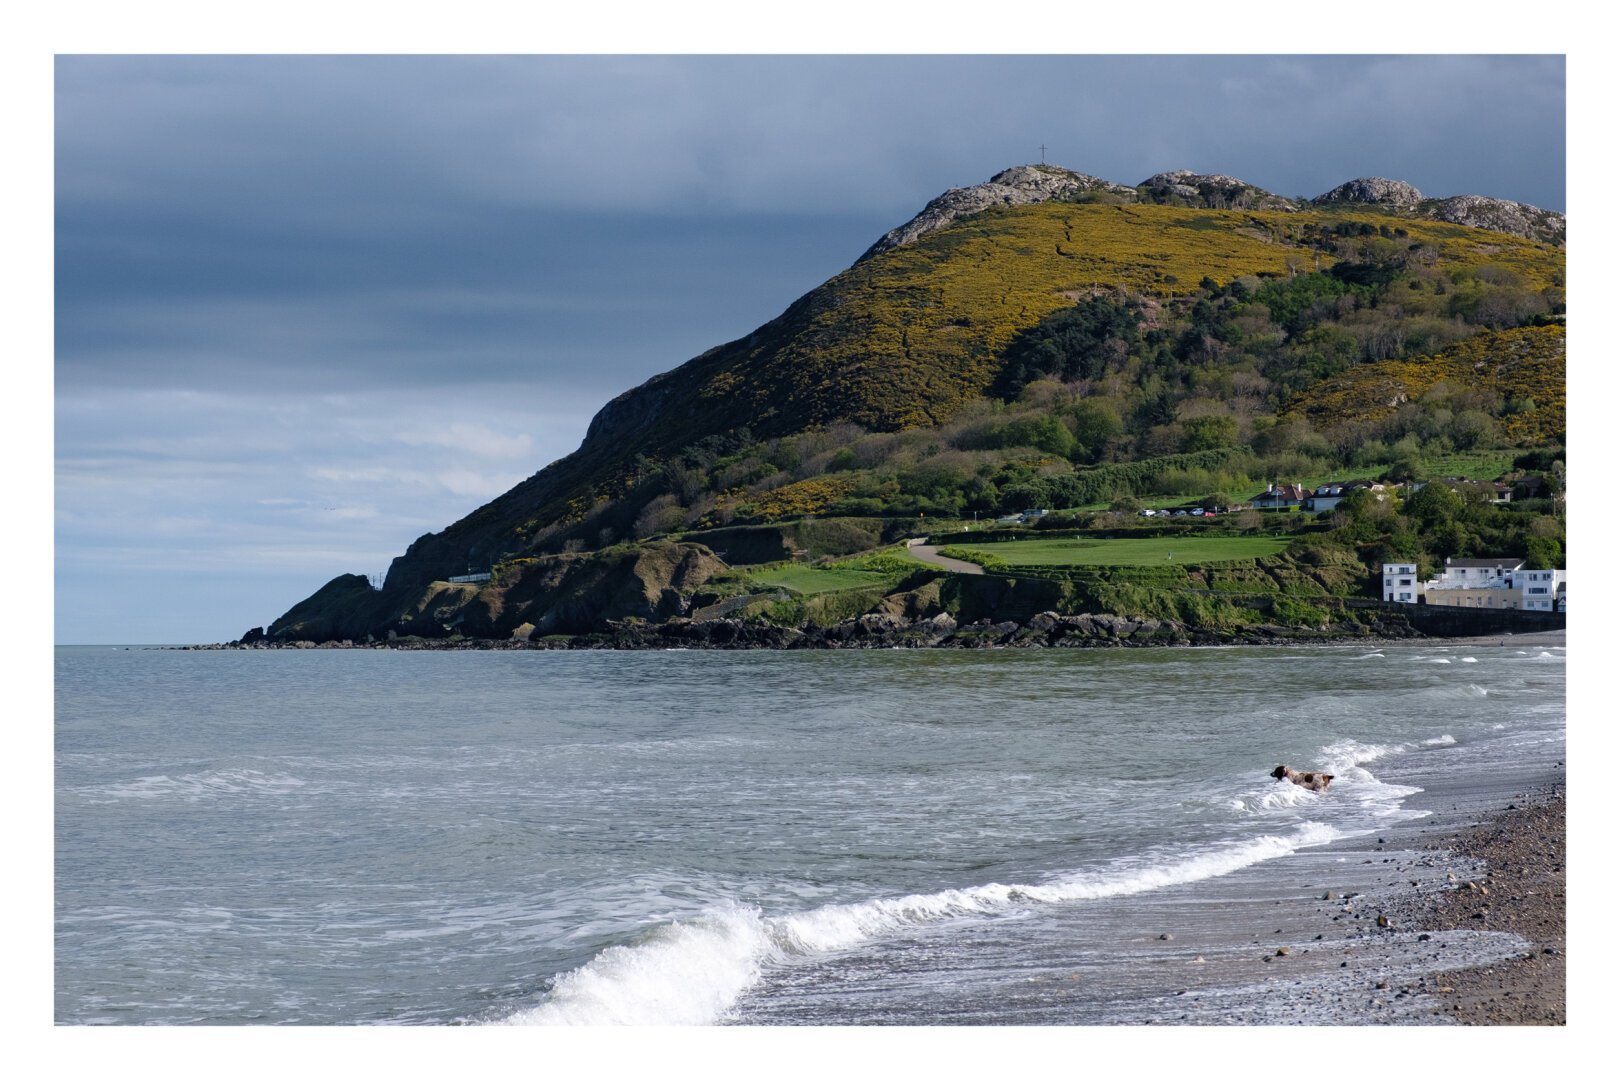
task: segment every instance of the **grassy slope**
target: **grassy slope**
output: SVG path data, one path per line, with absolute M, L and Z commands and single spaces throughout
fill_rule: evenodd
M 898 575 L 887 573 L 836 568 L 824 568 L 801 565 L 784 565 L 755 570 L 749 576 L 754 584 L 781 587 L 806 595 L 892 584 Z
M 1136 566 L 1187 563 L 1207 564 L 1219 562 L 1253 560 L 1276 554 L 1288 546 L 1290 538 L 1266 537 L 1154 537 L 1118 539 L 1039 539 L 992 542 L 962 543 L 954 546 L 996 557 L 1009 565 L 1024 566 Z

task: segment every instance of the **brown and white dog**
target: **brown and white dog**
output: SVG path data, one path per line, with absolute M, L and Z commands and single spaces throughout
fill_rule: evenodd
M 1321 791 L 1326 790 L 1334 775 L 1321 772 L 1301 772 L 1285 765 L 1280 765 L 1270 774 L 1275 778 L 1281 780 L 1285 779 L 1312 791 Z

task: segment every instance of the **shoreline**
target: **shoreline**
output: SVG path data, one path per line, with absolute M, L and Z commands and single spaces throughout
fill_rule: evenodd
M 1260 647 L 1290 647 L 1307 645 L 1382 647 L 1506 647 L 1510 642 L 1520 646 L 1567 647 L 1567 628 L 1471 636 L 1411 636 L 1311 634 L 1221 635 L 1200 632 L 1187 636 L 1119 634 L 1117 627 L 1073 637 L 1042 637 L 1007 628 L 1007 624 L 971 624 L 963 629 L 974 633 L 972 637 L 859 632 L 847 638 L 830 638 L 812 641 L 769 632 L 781 630 L 770 626 L 759 638 L 744 633 L 721 640 L 646 639 L 616 635 L 580 635 L 558 640 L 413 638 L 384 641 L 264 641 L 179 645 L 128 646 L 189 651 L 311 650 L 480 651 L 823 651 L 889 649 L 972 650 L 976 649 Z
M 1511 802 L 1485 822 L 1439 841 L 1437 847 L 1479 864 L 1475 875 L 1459 876 L 1452 889 L 1427 896 L 1407 909 L 1405 916 L 1415 926 L 1438 932 L 1466 930 L 1514 934 L 1530 944 L 1527 950 L 1504 962 L 1423 978 L 1401 989 L 1433 1000 L 1433 1013 L 1467 1026 L 1561 1026 L 1566 1024 L 1566 797 L 1562 780 L 1547 789 L 1531 792 Z
M 1137 1009 L 1121 1014 L 1061 1022 L 1182 1026 L 1333 1026 L 1337 1027 L 1564 1026 L 1565 1020 L 1564 782 L 1544 777 L 1512 788 L 1527 793 L 1504 798 L 1500 789 L 1463 788 L 1443 795 L 1458 802 L 1380 833 L 1295 852 L 1286 867 L 1261 865 L 1192 890 L 1183 898 L 1160 897 L 1128 910 L 1124 919 L 1136 948 L 1151 947 L 1162 970 Z M 1170 945 L 1155 943 L 1157 926 L 1171 926 Z

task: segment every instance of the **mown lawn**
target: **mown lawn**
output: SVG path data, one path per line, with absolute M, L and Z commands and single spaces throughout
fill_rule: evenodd
M 1040 539 L 994 542 L 960 542 L 952 546 L 995 556 L 1010 565 L 1037 566 L 1108 565 L 1131 566 L 1172 563 L 1209 563 L 1253 560 L 1278 553 L 1289 545 L 1290 538 L 1264 537 L 1156 537 L 1121 539 Z

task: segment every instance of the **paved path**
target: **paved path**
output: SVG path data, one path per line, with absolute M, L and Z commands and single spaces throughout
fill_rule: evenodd
M 911 554 L 922 561 L 954 573 L 980 575 L 985 573 L 984 568 L 976 564 L 946 557 L 939 555 L 937 546 L 916 544 L 910 547 Z

